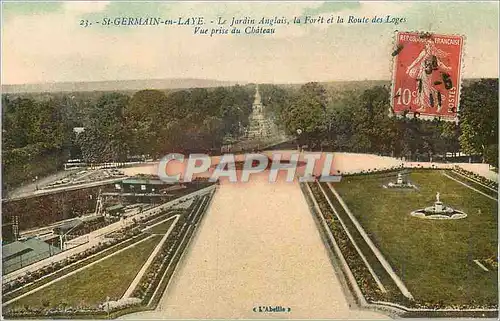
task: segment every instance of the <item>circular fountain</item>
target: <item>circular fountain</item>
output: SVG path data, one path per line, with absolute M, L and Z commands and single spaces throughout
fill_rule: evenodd
M 451 207 L 444 205 L 440 200 L 440 195 L 439 191 L 436 195 L 436 200 L 433 206 L 428 207 L 411 212 L 411 215 L 415 217 L 427 219 L 461 219 L 467 217 L 467 214 L 461 211 L 455 209 Z
M 416 186 L 410 182 L 406 180 L 403 179 L 403 177 L 402 173 L 398 173 L 397 176 L 396 182 L 390 182 L 386 185 L 383 185 L 384 188 L 390 188 L 388 189 L 395 188 L 408 189 L 412 189 L 416 188 Z

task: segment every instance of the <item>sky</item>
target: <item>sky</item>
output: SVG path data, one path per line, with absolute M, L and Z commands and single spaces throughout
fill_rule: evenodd
M 313 81 L 364 80 L 390 79 L 395 31 L 426 31 L 444 34 L 459 34 L 465 36 L 463 78 L 498 77 L 499 43 L 498 28 L 499 6 L 497 2 L 397 2 L 172 2 L 2 2 L 2 84 L 48 83 L 52 82 L 182 78 L 198 78 L 245 82 L 290 83 Z M 173 19 L 202 16 L 211 28 L 210 21 L 220 16 L 229 20 L 233 17 L 285 17 L 290 20 L 295 16 L 303 18 L 308 15 L 314 17 L 347 16 L 368 17 L 388 15 L 407 18 L 404 24 L 332 24 L 276 26 L 274 35 L 221 35 L 212 37 L 193 34 L 194 27 L 176 26 L 109 27 L 94 24 L 87 28 L 80 26 L 80 20 L 101 21 L 105 18 L 130 17 L 157 17 Z

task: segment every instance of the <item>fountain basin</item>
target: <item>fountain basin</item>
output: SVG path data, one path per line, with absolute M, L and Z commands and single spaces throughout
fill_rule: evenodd
M 412 216 L 425 219 L 462 219 L 468 216 L 463 212 L 444 205 L 440 202 L 436 202 L 435 206 L 432 206 L 421 209 L 416 210 L 410 213 Z
M 404 183 L 399 183 L 401 184 L 391 182 L 386 185 L 383 185 L 384 188 L 394 188 L 409 189 L 413 189 L 417 187 L 415 185 L 408 182 Z

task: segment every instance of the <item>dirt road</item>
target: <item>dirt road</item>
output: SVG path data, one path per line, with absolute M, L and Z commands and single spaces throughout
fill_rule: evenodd
M 264 172 L 247 183 L 237 184 L 223 183 L 215 194 L 215 198 L 187 252 L 177 270 L 159 305 L 155 311 L 122 316 L 123 319 L 204 318 L 348 318 L 389 318 L 379 313 L 351 309 L 340 284 L 304 198 L 297 183 L 278 182 L 273 184 L 268 182 Z M 273 313 L 253 312 L 260 306 L 279 306 L 290 308 L 290 312 Z

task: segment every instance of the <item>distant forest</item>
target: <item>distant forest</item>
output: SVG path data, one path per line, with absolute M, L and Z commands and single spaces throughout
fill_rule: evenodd
M 156 159 L 171 151 L 217 153 L 228 138 L 237 138 L 247 124 L 254 98 L 255 84 L 209 88 L 98 92 L 82 92 L 7 94 L 2 95 L 3 130 L 2 137 L 2 182 L 4 191 L 58 170 L 69 158 L 81 158 L 87 162 L 124 161 L 135 155 L 148 155 Z M 265 111 L 286 133 L 296 136 L 300 145 L 308 145 L 310 149 L 383 154 L 414 159 L 425 156 L 437 160 L 447 152 L 453 153 L 462 152 L 478 157 L 498 168 L 498 78 L 466 81 L 462 92 L 458 124 L 436 120 L 430 121 L 411 118 L 392 118 L 388 116 L 389 102 L 389 83 L 384 81 L 329 83 L 310 83 L 302 85 L 259 85 Z M 85 127 L 84 131 L 78 135 L 72 130 L 76 127 Z M 297 136 L 299 127 L 302 132 Z

